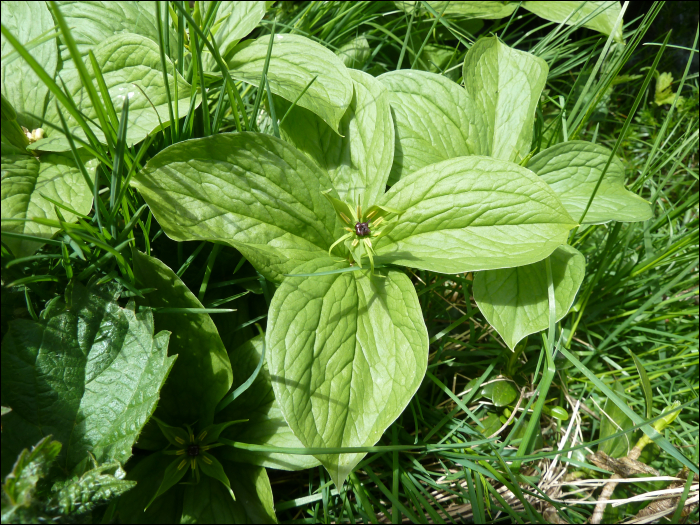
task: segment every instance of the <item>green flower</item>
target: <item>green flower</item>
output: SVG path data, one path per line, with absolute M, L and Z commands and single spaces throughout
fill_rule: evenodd
M 345 242 L 349 244 L 348 248 L 355 263 L 362 268 L 362 257 L 366 254 L 370 262 L 372 273 L 374 273 L 374 249 L 372 241 L 376 241 L 390 232 L 397 225 L 399 216 L 404 212 L 383 206 L 373 205 L 363 213 L 360 203 L 355 207 L 329 195 L 330 189 L 322 193 L 331 203 L 342 221 L 347 225 L 344 229 L 348 232 L 333 243 L 329 250 L 329 256 L 336 246 Z
M 187 472 L 191 469 L 194 480 L 191 484 L 200 483 L 200 470 L 206 475 L 216 479 L 226 486 L 235 501 L 235 496 L 231 489 L 229 481 L 220 462 L 207 451 L 223 445 L 217 441 L 222 431 L 230 425 L 246 421 L 242 420 L 210 425 L 202 430 L 196 437 L 191 427 L 187 425 L 183 428 L 170 426 L 156 418 L 154 418 L 166 438 L 175 449 L 166 448 L 162 453 L 177 456 L 171 464 L 166 468 L 163 480 L 158 490 L 144 510 L 148 509 L 155 499 L 180 482 Z

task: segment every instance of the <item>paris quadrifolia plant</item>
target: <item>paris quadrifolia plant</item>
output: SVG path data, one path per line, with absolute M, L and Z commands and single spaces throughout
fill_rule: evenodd
M 544 149 L 533 138 L 534 117 L 549 70 L 544 59 L 507 47 L 495 37 L 478 40 L 467 53 L 463 66 L 464 88 L 440 75 L 404 69 L 377 77 L 345 67 L 332 52 L 298 35 L 262 37 L 235 52 L 229 62 L 232 77 L 257 85 L 262 82 L 262 66 L 269 54 L 266 79 L 274 96 L 267 101 L 277 114 L 285 114 L 278 137 L 252 132 L 223 134 L 176 144 L 156 155 L 132 182 L 149 205 L 166 234 L 177 241 L 206 240 L 235 246 L 276 288 L 268 315 L 267 361 L 276 398 L 291 429 L 305 447 L 328 451 L 315 455 L 339 486 L 365 454 L 344 449 L 373 446 L 403 410 L 420 385 L 427 367 L 428 336 L 411 276 L 411 269 L 450 274 L 476 272 L 475 293 L 480 308 L 512 349 L 523 336 L 546 328 L 549 318 L 547 258 L 551 267 L 558 320 L 569 310 L 584 274 L 584 257 L 566 242 L 570 230 L 584 223 L 648 219 L 650 205 L 624 188 L 624 167 L 604 146 L 573 140 Z M 296 92 L 290 92 L 285 60 L 300 52 L 306 61 Z

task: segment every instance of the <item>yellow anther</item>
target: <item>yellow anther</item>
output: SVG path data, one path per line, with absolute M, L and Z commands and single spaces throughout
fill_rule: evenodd
M 183 444 L 186 442 L 181 438 L 176 436 L 175 439 L 178 443 Z
M 208 432 L 205 430 L 198 436 L 197 441 L 202 441 L 207 434 Z
M 181 470 L 187 463 L 187 459 L 183 459 L 181 463 L 178 466 L 178 470 Z
M 346 224 L 351 224 L 351 222 L 350 220 L 345 214 L 341 212 L 340 215 L 340 216 L 345 223 L 346 221 Z
M 206 456 L 202 456 L 203 461 L 208 464 L 211 465 L 212 463 L 212 461 L 208 458 Z
M 180 449 L 176 451 L 176 455 L 182 455 L 186 453 L 186 449 Z

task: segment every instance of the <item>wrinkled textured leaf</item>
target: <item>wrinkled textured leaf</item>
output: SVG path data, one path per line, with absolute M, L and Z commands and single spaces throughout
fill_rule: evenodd
M 215 22 L 213 27 L 214 38 L 221 56 L 225 61 L 240 39 L 249 34 L 258 24 L 265 14 L 266 6 L 264 1 L 228 1 L 221 3 L 218 9 Z M 205 71 L 216 68 L 216 62 L 205 46 L 203 56 L 203 67 Z M 203 14 L 208 11 L 210 2 L 206 0 L 203 4 Z
M 277 290 L 270 307 L 267 337 L 270 375 L 277 400 L 287 421 L 295 434 L 306 447 L 354 447 L 374 445 L 388 426 L 401 414 L 420 384 L 427 366 L 428 337 L 414 287 L 406 275 L 390 269 L 385 278 L 369 276 L 369 272 L 347 272 L 309 278 L 287 278 Z M 326 454 L 316 456 L 328 470 L 338 488 L 365 454 Z M 299 273 L 313 273 L 346 267 L 347 263 L 325 258 L 312 261 L 299 268 Z
M 30 449 L 25 448 L 18 456 L 11 471 L 5 480 L 2 487 L 2 523 L 30 523 L 35 522 L 37 509 L 32 507 L 37 483 L 46 476 L 52 464 L 60 452 L 62 446 L 59 442 L 50 440 L 52 436 L 46 436 Z M 14 461 L 14 458 L 7 458 L 7 462 Z
M 468 138 L 473 154 L 489 156 L 500 159 L 518 162 L 529 154 L 532 139 L 535 110 L 547 78 L 548 66 L 544 60 L 531 54 L 511 48 L 500 42 L 497 37 L 481 38 L 468 50 L 463 67 L 463 75 L 468 103 L 467 112 L 474 131 Z
M 267 78 L 272 92 L 293 103 L 310 82 L 317 76 L 314 82 L 296 104 L 311 111 L 320 117 L 338 133 L 340 121 L 351 102 L 353 93 L 352 80 L 342 61 L 332 52 L 314 41 L 301 36 L 287 33 L 275 35 L 271 53 Z M 270 35 L 265 35 L 254 41 L 242 43 L 228 62 L 231 77 L 258 86 L 260 82 L 267 53 Z
M 388 184 L 395 184 L 402 177 L 430 164 L 455 157 L 475 154 L 469 147 L 469 137 L 473 132 L 470 122 L 471 116 L 468 112 L 467 92 L 457 84 L 443 76 L 427 72 L 398 70 L 377 77 L 390 90 L 390 101 L 395 129 L 395 149 L 394 160 Z
M 133 310 L 120 308 L 112 295 L 105 290 L 87 289 L 76 283 L 67 296 L 70 307 L 41 322 L 18 320 L 13 322 L 2 343 L 2 400 L 14 410 L 10 416 L 23 421 L 27 428 L 35 427 L 43 435 L 51 434 L 64 445 L 58 463 L 69 470 L 91 452 L 99 462 L 115 461 L 124 462 L 131 456 L 131 447 L 156 405 L 159 391 L 175 359 L 167 357 L 168 332 L 161 332 L 154 337 L 151 311 L 135 314 Z M 9 434 L 24 430 L 7 417 L 3 422 L 3 431 Z M 3 473 L 6 468 L 6 459 L 12 462 L 18 451 L 9 450 L 3 438 Z
M 567 232 L 577 224 L 567 213 L 552 190 L 530 171 L 512 163 L 484 157 L 460 157 L 431 165 L 404 177 L 385 194 L 379 203 L 395 209 L 405 210 L 394 229 L 377 243 L 376 253 L 386 262 L 443 273 L 454 273 L 519 266 L 541 260 L 566 241 Z
M 154 453 L 143 459 L 130 469 L 126 477 L 127 481 L 137 481 L 137 488 L 129 491 L 120 497 L 116 505 L 115 516 L 120 523 L 148 524 L 157 523 L 179 523 L 182 515 L 185 485 L 177 485 L 172 487 L 169 491 L 155 499 L 146 512 L 143 511 L 160 486 L 165 470 L 173 461 L 173 456 L 160 453 Z
M 55 494 L 55 506 L 57 511 L 64 515 L 79 515 L 90 511 L 97 506 L 109 501 L 128 491 L 136 486 L 136 482 L 123 479 L 124 473 L 119 463 L 108 463 L 92 469 L 79 476 L 75 476 L 67 481 L 55 484 L 52 490 Z
M 370 48 L 368 40 L 364 35 L 360 35 L 349 42 L 340 47 L 336 53 L 342 60 L 346 67 L 358 69 L 362 67 L 370 56 Z
M 135 176 L 133 183 L 140 191 L 167 235 L 176 240 L 207 240 L 225 243 L 235 247 L 270 280 L 281 280 L 281 274 L 290 273 L 302 262 L 327 254 L 328 247 L 342 234 L 340 222 L 331 206 L 320 192 L 331 187 L 331 181 L 311 160 L 283 141 L 267 135 L 252 133 L 225 134 L 179 143 L 163 151 L 150 160 L 145 169 Z
M 26 234 L 50 239 L 58 229 L 32 222 L 14 222 L 6 219 L 22 219 L 43 218 L 58 220 L 54 209 L 55 205 L 43 197 L 60 202 L 82 214 L 87 214 L 92 208 L 93 196 L 83 177 L 70 154 L 66 155 L 53 154 L 43 155 L 39 158 L 27 155 L 6 155 L 3 146 L 1 190 L 2 194 L 2 231 Z M 6 237 L 2 239 L 17 257 L 28 256 L 43 245 L 39 242 Z M 62 208 L 61 213 L 67 222 L 72 222 L 78 217 Z M 87 162 L 88 173 L 93 176 L 97 161 L 91 160 Z
M 119 118 L 125 96 L 129 98 L 127 145 L 131 146 L 170 124 L 169 113 L 158 45 L 146 37 L 135 34 L 120 34 L 107 39 L 92 48 L 110 94 L 113 105 Z M 97 114 L 75 68 L 60 72 L 69 93 L 83 114 L 97 122 Z M 177 73 L 179 101 L 177 100 L 179 115 L 187 114 L 190 103 L 191 86 Z M 56 151 L 66 151 L 70 149 L 66 140 L 52 141 L 45 139 L 32 145 L 33 149 Z M 62 110 L 71 132 L 86 141 L 85 134 L 66 111 Z M 55 104 L 50 103 L 45 118 L 60 128 L 61 124 Z M 175 105 L 175 90 L 172 64 L 166 56 L 168 80 L 172 100 Z M 92 126 L 97 138 L 104 141 L 104 133 L 96 126 Z M 62 134 L 54 130 L 47 130 L 47 135 L 51 138 L 58 136 L 63 139 Z M 86 65 L 89 76 L 94 77 L 91 61 L 87 61 Z
M 528 164 L 528 168 L 535 172 L 550 185 L 572 217 L 579 220 L 592 194 L 612 151 L 603 146 L 583 141 L 569 141 L 549 148 L 534 156 Z M 648 202 L 625 188 L 625 169 L 622 162 L 616 156 L 612 161 L 584 219 L 585 224 L 596 224 L 612 221 L 632 222 L 648 220 L 652 217 L 652 209 Z
M 385 190 L 394 155 L 394 131 L 388 98 L 389 94 L 384 86 L 368 74 L 355 70 L 349 70 L 353 80 L 354 90 L 353 99 L 339 126 L 340 136 L 311 111 L 296 106 L 285 121 L 281 129 L 284 138 L 315 161 L 319 166 L 327 172 L 341 200 L 351 203 L 361 203 L 364 209 L 375 203 Z
M 154 42 L 159 42 L 155 14 L 155 2 L 149 1 L 122 1 L 118 2 L 106 1 L 58 1 L 57 3 L 68 25 L 71 29 L 71 33 L 84 60 L 88 61 L 87 57 L 88 51 L 114 35 L 129 33 L 137 34 L 148 38 Z M 67 67 L 73 67 L 69 51 L 64 46 L 60 53 Z M 176 36 L 171 28 L 170 37 L 171 47 L 175 41 Z
M 500 19 L 511 15 L 518 5 L 518 2 L 490 1 L 491 2 L 479 1 L 428 1 L 427 3 L 436 11 L 445 15 L 459 16 L 467 18 L 486 19 Z M 414 9 L 416 4 L 421 4 L 422 2 L 398 0 L 393 3 L 400 9 L 410 12 Z
M 14 60 L 3 58 L 1 71 L 2 95 L 7 98 L 17 111 L 19 123 L 30 129 L 41 127 L 39 120 L 30 117 L 25 113 L 30 113 L 40 117 L 44 117 L 44 110 L 48 93 L 48 89 L 31 68 L 21 57 L 16 54 Z M 2 1 L 1 6 L 2 23 L 19 42 L 25 45 L 50 33 L 55 24 L 45 2 L 15 1 Z M 51 77 L 55 74 L 58 60 L 58 50 L 56 40 L 50 39 L 28 50 L 31 54 Z M 3 57 L 15 52 L 13 46 L 2 36 L 0 40 L 0 52 Z
M 243 443 L 291 448 L 303 448 L 303 444 L 296 438 L 283 417 L 279 404 L 275 398 L 266 362 L 251 386 L 224 410 L 217 414 L 217 421 L 231 421 L 246 419 L 250 421 L 229 427 L 224 435 L 226 438 Z M 314 456 L 295 455 L 276 453 L 253 453 L 229 447 L 224 447 L 218 450 L 219 456 L 237 463 L 247 463 L 286 470 L 299 470 L 316 466 L 320 463 Z M 231 350 L 229 354 L 232 366 L 237 372 L 233 387 L 237 388 L 253 373 L 262 355 L 263 338 L 259 336 Z
M 596 11 L 597 14 L 582 26 L 602 33 L 609 36 L 614 29 L 615 23 L 621 11 L 621 5 L 619 1 L 526 1 L 522 3 L 522 7 L 545 19 L 560 23 L 567 19 L 567 25 L 575 25 Z M 623 44 L 622 29 L 621 23 L 615 34 L 615 41 Z
M 215 407 L 232 385 L 233 375 L 224 345 L 209 314 L 154 313 L 155 331 L 165 330 L 171 332 L 168 354 L 179 356 L 162 390 L 162 397 L 156 416 L 174 425 L 197 421 L 201 427 L 207 426 L 213 419 Z M 133 268 L 137 288 L 157 288 L 146 296 L 140 303 L 152 307 L 186 308 L 203 308 L 202 304 L 173 271 L 158 259 L 133 250 Z
M 549 312 L 548 285 L 545 260 L 529 265 L 476 273 L 474 280 L 474 297 L 478 306 L 488 321 L 503 338 L 510 349 L 514 350 L 518 342 L 528 335 L 546 329 L 549 325 Z M 555 250 L 550 257 L 555 294 L 556 312 L 556 321 L 561 320 L 568 312 L 573 303 L 585 273 L 585 257 L 572 246 L 562 245 Z

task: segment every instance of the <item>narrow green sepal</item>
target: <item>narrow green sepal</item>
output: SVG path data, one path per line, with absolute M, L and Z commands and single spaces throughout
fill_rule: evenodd
M 188 434 L 183 428 L 169 426 L 157 418 L 153 416 L 161 431 L 169 442 L 174 446 L 181 448 L 190 442 Z
M 234 424 L 246 422 L 249 420 L 243 419 L 241 420 L 236 420 L 218 424 L 214 424 L 207 427 L 199 434 L 197 435 L 197 439 L 200 445 L 206 445 L 217 441 L 221 433 L 228 427 Z
M 400 210 L 380 205 L 374 205 L 369 208 L 363 216 L 372 221 L 380 217 L 384 217 L 390 214 L 395 214 L 399 216 L 405 212 L 405 210 Z
M 198 464 L 204 474 L 218 480 L 226 486 L 230 491 L 231 488 L 229 480 L 225 473 L 222 464 L 213 456 L 206 452 L 200 452 L 201 457 L 198 461 Z M 208 464 L 207 460 L 212 462 Z
M 188 469 L 189 463 L 185 458 L 177 458 L 166 468 L 162 482 L 157 492 L 149 502 L 144 509 L 144 513 L 155 499 L 166 492 L 183 478 Z M 177 467 L 185 460 L 185 464 L 180 468 Z
M 321 192 L 329 201 L 335 209 L 336 213 L 340 216 L 344 223 L 353 228 L 355 224 L 360 221 L 355 210 L 344 202 L 329 195 L 332 190 L 331 189 Z
M 332 249 L 339 244 L 348 239 L 354 236 L 353 235 L 352 233 L 348 233 L 340 238 L 335 242 L 333 243 L 329 249 L 329 256 L 331 256 Z

